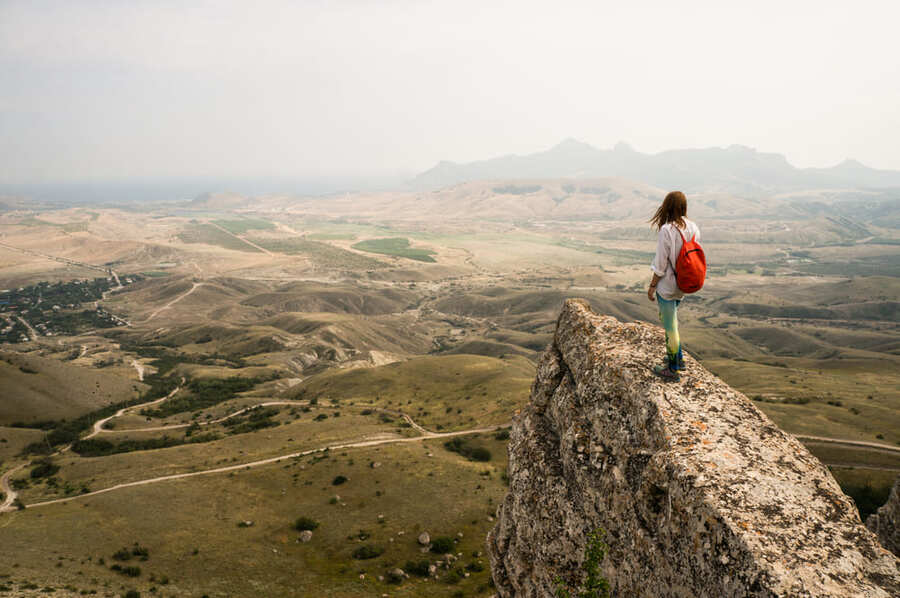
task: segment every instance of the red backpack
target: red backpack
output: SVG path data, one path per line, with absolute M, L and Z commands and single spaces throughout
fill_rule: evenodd
M 679 230 L 683 243 L 675 265 L 675 273 L 677 285 L 682 292 L 687 294 L 694 293 L 700 290 L 705 282 L 706 270 L 706 261 L 704 252 L 699 242 L 695 241 L 696 236 L 692 237 L 690 241 L 686 240 L 683 233 Z

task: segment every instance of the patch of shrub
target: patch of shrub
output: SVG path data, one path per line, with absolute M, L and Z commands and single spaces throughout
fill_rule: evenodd
M 494 436 L 495 440 L 502 441 L 508 440 L 510 437 L 510 432 L 509 428 L 504 428 L 496 432 Z
M 338 475 L 333 479 L 332 484 L 336 486 L 339 485 L 344 484 L 347 480 L 348 482 L 348 478 L 342 475 Z
M 464 439 L 458 437 L 444 443 L 444 447 L 449 451 L 457 453 L 471 461 L 484 462 L 490 461 L 492 457 L 490 451 L 483 447 L 479 446 L 474 446 Z
M 407 561 L 402 569 L 407 573 L 421 577 L 428 577 L 430 563 L 426 560 L 421 560 L 419 561 Z
M 377 557 L 384 553 L 385 549 L 380 546 L 368 544 L 364 544 L 355 549 L 351 554 L 352 558 L 359 560 L 363 560 L 372 559 Z
M 441 536 L 432 540 L 431 548 L 431 552 L 441 555 L 451 553 L 454 548 L 454 538 L 447 536 Z
M 42 460 L 35 462 L 35 467 L 32 468 L 30 472 L 30 477 L 34 479 L 49 477 L 53 475 L 59 471 L 60 467 L 52 462 L 48 459 L 42 459 Z
M 876 511 L 887 501 L 891 487 L 887 485 L 877 488 L 868 483 L 864 485 L 852 485 L 850 484 L 842 485 L 842 491 L 853 499 L 859 512 L 860 516 L 863 521 L 870 515 Z
M 301 516 L 295 521 L 294 528 L 298 531 L 310 531 L 314 530 L 319 527 L 320 523 L 313 519 L 305 516 Z
M 458 583 L 465 578 L 465 572 L 460 568 L 458 567 L 453 569 L 446 573 L 442 579 L 443 582 L 449 584 L 454 584 Z

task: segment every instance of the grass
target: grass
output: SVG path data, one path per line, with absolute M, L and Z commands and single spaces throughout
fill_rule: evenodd
M 877 510 L 886 501 L 897 475 L 897 471 L 886 471 L 847 467 L 830 467 L 831 472 L 845 493 L 853 498 L 860 512 L 861 518 L 864 522 L 868 515 Z
M 305 256 L 318 266 L 326 268 L 355 269 L 373 269 L 382 267 L 386 265 L 377 260 L 325 243 L 302 237 L 278 238 L 271 238 L 253 237 L 252 241 L 261 247 L 273 252 Z
M 436 252 L 432 250 L 411 247 L 409 239 L 400 237 L 386 238 L 372 239 L 361 241 L 353 245 L 352 247 L 359 250 L 374 253 L 395 256 L 423 262 L 433 262 L 437 261 L 432 257 Z
M 252 246 L 210 224 L 202 223 L 187 224 L 187 226 L 177 235 L 182 242 L 191 244 L 196 243 L 211 245 L 220 247 L 231 250 L 254 253 L 259 253 L 259 249 Z
M 150 553 L 133 585 L 144 594 L 153 584 L 149 577 L 171 579 L 167 590 L 186 595 L 326 595 L 338 597 L 392 595 L 450 597 L 460 591 L 467 596 L 490 595 L 489 569 L 482 541 L 493 523 L 488 520 L 507 489 L 500 480 L 506 457 L 489 464 L 473 464 L 429 441 L 422 444 L 395 445 L 335 452 L 324 459 L 287 462 L 252 470 L 132 488 L 61 505 L 22 511 L 5 526 L 0 562 L 17 563 L 16 576 L 43 580 L 52 575 L 59 582 L 100 589 L 106 581 L 117 586 L 122 577 L 97 562 L 138 541 Z M 420 553 L 416 537 L 423 531 L 452 538 L 453 551 L 464 554 L 458 564 L 472 572 L 453 584 L 414 577 L 395 586 L 377 579 L 395 567 L 425 559 L 432 563 L 440 557 Z M 299 513 L 319 523 L 310 543 L 298 543 L 295 525 Z M 355 560 L 352 553 L 364 544 L 382 547 L 384 552 L 368 560 Z M 54 553 L 20 550 L 31 544 L 54 547 Z M 330 484 L 338 472 L 350 479 L 337 489 Z M 496 455 L 506 455 L 502 442 L 489 445 Z M 252 527 L 237 527 L 237 521 L 254 521 Z M 367 465 L 375 460 L 384 464 L 375 470 Z M 54 565 L 62 557 L 62 569 Z M 339 500 L 329 504 L 337 492 Z
M 86 368 L 48 357 L 43 357 L 33 354 L 16 354 L 9 352 L 0 352 L 0 378 L 3 382 L 3 399 L 0 403 L 0 425 L 13 423 L 76 417 L 106 404 L 137 396 L 137 390 L 142 386 L 111 370 Z M 24 372 L 21 367 L 38 372 L 37 375 Z
M 305 238 L 318 241 L 339 240 L 353 240 L 357 239 L 357 235 L 352 233 L 332 232 L 333 233 L 323 232 L 319 232 L 317 233 L 311 233 L 306 235 Z
M 247 218 L 238 220 L 214 220 L 213 223 L 225 229 L 234 234 L 243 234 L 251 230 L 274 230 L 276 225 L 269 221 L 260 219 Z
M 423 357 L 373 368 L 331 371 L 310 378 L 285 393 L 287 397 L 306 400 L 313 399 L 372 405 L 406 412 L 422 425 L 434 431 L 447 431 L 507 423 L 515 410 L 527 400 L 534 373 L 533 365 L 522 356 L 503 359 L 471 355 L 443 355 Z
M 751 397 L 757 395 L 810 400 L 805 404 L 791 404 L 765 401 L 755 403 L 783 429 L 791 433 L 852 439 L 895 444 L 900 441 L 900 393 L 897 388 L 897 376 L 876 361 L 860 370 L 850 361 L 843 367 L 833 366 L 829 369 L 816 369 L 817 361 L 784 358 L 790 367 L 780 367 L 750 362 L 718 359 L 708 359 L 703 362 L 727 383 Z

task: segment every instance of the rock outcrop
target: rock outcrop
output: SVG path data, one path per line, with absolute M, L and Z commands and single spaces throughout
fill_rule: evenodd
M 878 511 L 867 518 L 866 525 L 872 532 L 876 534 L 884 547 L 900 557 L 900 477 L 899 475 L 893 486 L 887 501 Z
M 585 301 L 568 300 L 561 313 L 553 343 L 541 358 L 529 403 L 515 419 L 509 446 L 510 491 L 499 510 L 499 521 L 488 537 L 493 577 L 500 597 L 555 596 L 557 577 L 573 588 L 582 580 L 585 539 L 596 527 L 605 530 L 609 551 L 601 567 L 616 597 L 742 598 L 747 597 L 900 597 L 900 563 L 861 523 L 856 509 L 823 465 L 794 438 L 782 432 L 744 396 L 726 385 L 689 357 L 682 381 L 666 383 L 654 376 L 648 367 L 662 360 L 663 331 L 642 323 L 626 324 L 593 313 Z

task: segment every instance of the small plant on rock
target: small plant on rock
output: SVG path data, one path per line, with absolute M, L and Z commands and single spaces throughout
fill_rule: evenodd
M 600 571 L 600 565 L 609 549 L 603 538 L 606 532 L 599 527 L 589 535 L 585 551 L 585 557 L 582 567 L 587 576 L 579 589 L 572 589 L 565 585 L 559 576 L 555 581 L 557 586 L 556 593 L 556 598 L 610 598 L 609 583 L 602 575 Z

